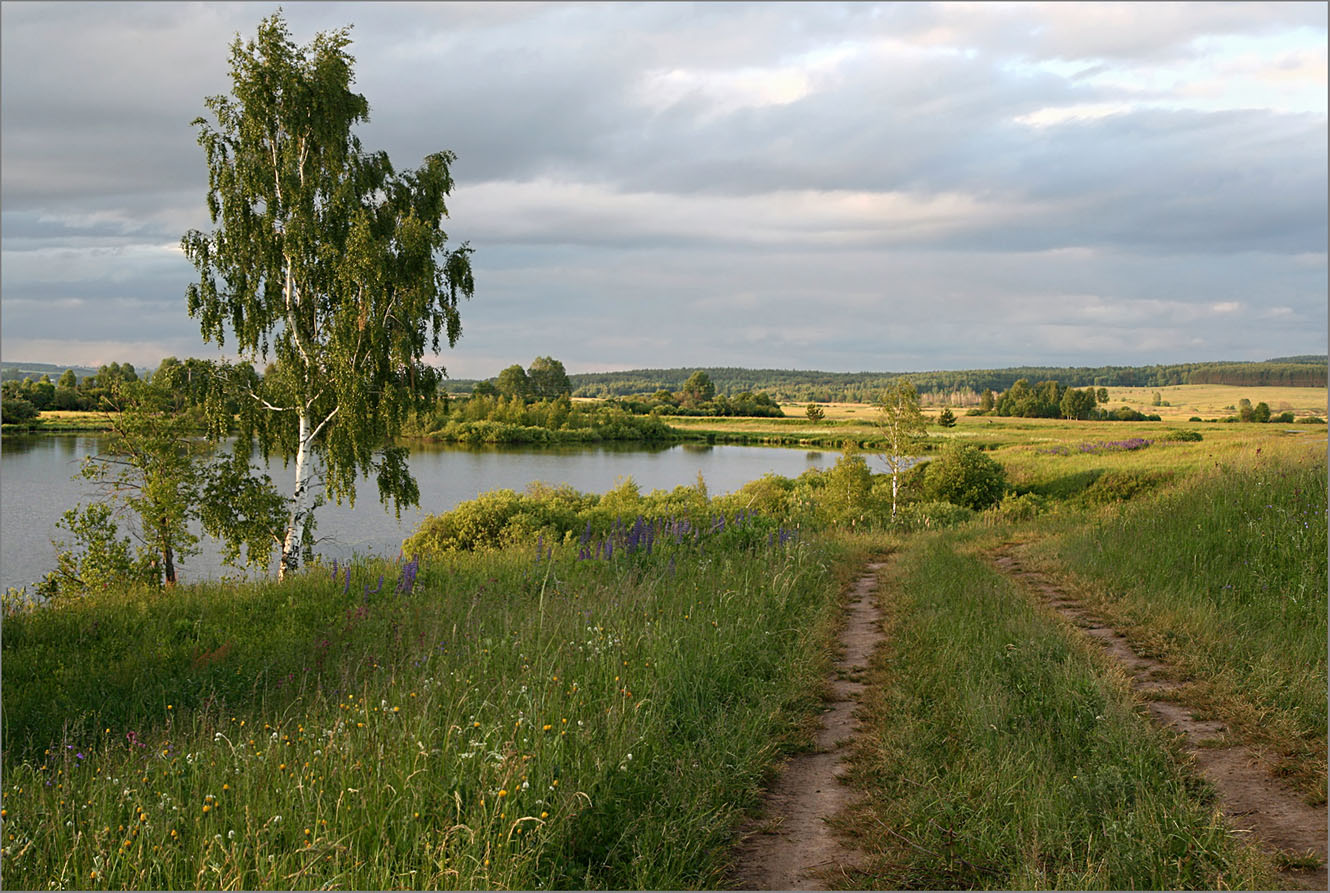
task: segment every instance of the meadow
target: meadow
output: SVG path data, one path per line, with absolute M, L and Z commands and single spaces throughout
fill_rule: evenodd
M 1144 718 L 1119 674 L 985 561 L 996 546 L 1011 543 L 1148 650 L 1185 669 L 1190 693 L 1230 724 L 1228 735 L 1276 753 L 1280 771 L 1309 801 L 1325 803 L 1326 427 L 1306 425 L 1080 422 L 961 416 L 954 429 L 929 429 L 936 443 L 976 444 L 1003 466 L 1009 493 L 985 511 L 927 502 L 921 470 L 906 474 L 905 506 L 892 524 L 886 482 L 849 454 L 835 468 L 791 480 L 769 476 L 719 498 L 699 486 L 642 495 L 630 481 L 603 495 L 552 487 L 488 495 L 425 523 L 402 559 L 314 567 L 290 582 L 188 584 L 168 593 L 110 591 L 4 617 L 3 850 L 5 884 L 22 888 L 717 888 L 729 875 L 729 844 L 781 759 L 810 746 L 845 588 L 870 556 L 892 556 L 882 589 L 889 643 L 871 668 L 870 737 L 858 747 L 850 782 L 868 796 L 840 825 L 869 843 L 870 863 L 847 884 L 893 888 L 1266 888 L 1277 861 L 1228 834 L 1209 793 L 1169 738 Z M 749 434 L 788 422 L 748 419 Z
M 623 540 L 615 557 L 579 560 L 575 550 L 528 547 L 402 564 L 320 568 L 285 586 L 199 585 L 157 600 L 141 594 L 110 594 L 7 618 L 5 626 L 4 878 L 11 887 L 257 888 L 706 887 L 715 885 L 723 864 L 698 854 L 720 852 L 738 812 L 751 803 L 771 762 L 802 742 L 800 718 L 814 709 L 839 590 L 834 567 L 849 557 L 829 546 L 775 539 L 730 523 L 729 529 L 632 552 Z

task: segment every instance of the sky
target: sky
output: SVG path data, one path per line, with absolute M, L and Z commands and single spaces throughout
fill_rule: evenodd
M 371 119 L 356 130 L 366 148 L 386 150 L 399 171 L 444 148 L 456 153 L 448 239 L 474 248 L 475 296 L 462 307 L 462 339 L 432 360 L 455 378 L 482 378 L 548 354 L 574 372 L 713 366 L 850 371 L 916 371 L 1034 365 L 1143 365 L 1327 352 L 1327 5 L 1323 3 L 479 3 L 290 3 L 283 7 L 295 41 L 303 46 L 318 32 L 352 24 L 357 88 L 369 100 Z M 205 160 L 190 121 L 205 113 L 204 97 L 229 91 L 229 44 L 279 7 L 271 3 L 80 3 L 7 0 L 0 5 L 0 359 L 16 361 L 153 367 L 164 355 L 214 357 L 183 297 L 196 272 L 178 246 L 186 230 L 209 230 Z

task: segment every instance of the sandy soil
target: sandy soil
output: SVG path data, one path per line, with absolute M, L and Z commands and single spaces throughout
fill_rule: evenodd
M 854 715 L 871 655 L 881 640 L 881 613 L 875 601 L 877 564 L 869 564 L 852 590 L 846 621 L 840 636 L 842 654 L 828 683 L 831 692 L 816 740 L 816 751 L 791 758 L 768 792 L 761 817 L 743 830 L 730 883 L 738 889 L 786 890 L 826 890 L 827 881 L 859 865 L 863 855 L 836 836 L 827 823 L 830 818 L 845 810 L 855 795 L 841 780 L 849 753 L 849 740 L 860 729 Z

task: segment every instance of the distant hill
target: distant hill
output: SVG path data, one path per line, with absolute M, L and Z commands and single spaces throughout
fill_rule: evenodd
M 26 377 L 31 377 L 35 382 L 43 375 L 47 375 L 55 382 L 67 369 L 72 369 L 80 380 L 87 376 L 96 374 L 97 368 L 82 366 L 73 366 L 34 362 L 23 362 L 5 361 L 0 363 L 0 380 L 21 380 Z
M 1327 355 L 1299 355 L 1295 356 L 1274 358 L 1265 361 L 1266 363 L 1283 364 L 1316 364 L 1327 365 Z

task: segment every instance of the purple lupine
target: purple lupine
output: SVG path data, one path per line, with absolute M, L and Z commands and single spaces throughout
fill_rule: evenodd
M 338 577 L 338 562 L 335 557 L 332 564 L 331 574 L 331 578 L 334 585 L 337 581 Z
M 397 586 L 395 591 L 401 594 L 411 594 L 419 566 L 419 561 L 418 556 L 413 556 L 412 560 L 403 566 L 401 578 Z
M 351 576 L 351 568 L 349 563 L 345 568 L 345 573 L 344 594 L 349 593 L 349 588 Z

